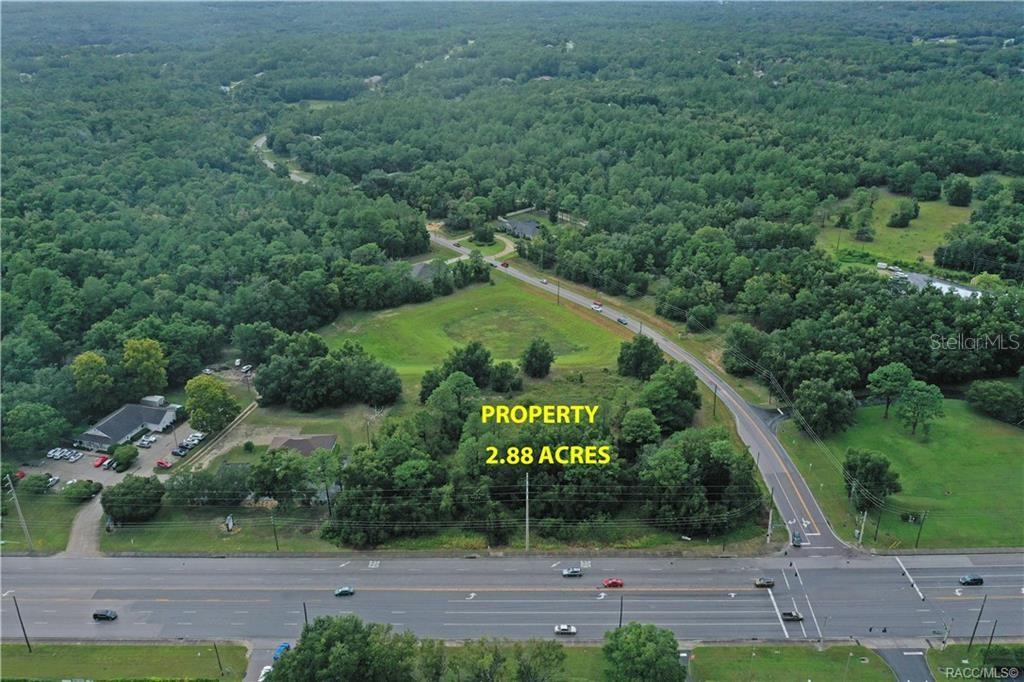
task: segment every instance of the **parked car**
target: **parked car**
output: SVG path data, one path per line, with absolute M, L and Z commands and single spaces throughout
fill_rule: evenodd
M 171 455 L 178 457 L 183 457 L 188 454 L 188 450 L 180 447 L 171 451 Z
M 273 660 L 276 661 L 278 660 L 286 653 L 291 650 L 291 645 L 286 642 L 282 642 L 275 650 L 273 654 Z
M 798 622 L 803 620 L 802 614 L 798 611 L 781 611 L 781 617 L 783 621 L 792 622 Z
M 584 573 L 581 567 L 570 567 L 562 570 L 562 576 L 571 578 L 574 577 L 582 577 Z
M 160 459 L 156 461 L 156 467 L 163 469 L 170 469 L 173 465 L 165 459 Z
M 59 448 L 53 448 L 47 452 L 46 457 L 51 459 L 56 458 L 61 451 L 61 449 Z
M 606 578 L 602 583 L 603 587 L 608 588 L 620 588 L 624 587 L 624 583 L 623 579 L 619 578 Z
M 138 448 L 147 449 L 151 447 L 152 443 L 143 439 L 137 442 L 136 445 Z
M 620 324 L 624 325 L 628 325 L 628 321 L 624 318 L 622 317 L 618 317 L 616 321 Z
M 541 284 L 546 285 L 549 283 L 547 279 L 546 278 L 542 278 L 540 281 Z
M 599 312 L 603 311 L 603 304 L 599 301 L 594 301 L 591 306 L 592 310 Z
M 265 681 L 269 675 L 273 670 L 273 666 L 263 666 L 258 679 L 258 682 L 265 682 Z
M 51 488 L 57 485 L 61 480 L 59 476 L 51 476 L 47 482 L 47 488 Z
M 105 462 L 109 460 L 109 457 L 106 455 L 100 455 L 95 461 L 93 465 L 95 469 L 96 468 L 101 467 Z
M 208 368 L 204 368 L 202 372 L 205 375 L 211 375 L 214 373 L 212 369 Z
M 984 584 L 984 580 L 981 576 L 974 574 L 968 574 L 959 578 L 959 583 L 964 586 L 979 586 Z
M 76 462 L 82 458 L 83 454 L 79 452 L 74 452 L 69 458 L 70 463 L 71 462 Z
M 196 432 L 191 435 L 194 437 L 198 440 L 200 441 L 204 439 L 205 438 L 207 434 L 203 432 Z
M 804 544 L 804 540 L 802 534 L 798 531 L 794 531 L 792 535 L 791 545 L 795 548 L 800 548 Z
M 241 366 L 242 362 L 242 360 L 240 359 L 235 359 L 234 364 L 234 365 L 236 368 Z
M 103 470 L 109 470 L 116 465 L 116 460 L 115 461 L 112 457 L 103 463 Z
M 577 635 L 577 629 L 575 626 L 567 624 L 561 624 L 554 627 L 554 635 L 568 636 Z
M 117 614 L 115 611 L 108 609 L 104 609 L 95 611 L 92 616 L 94 621 L 113 621 L 117 619 Z
M 351 596 L 355 594 L 354 588 L 350 586 L 344 586 L 339 588 L 334 591 L 334 596 L 338 597 L 341 596 Z
M 771 588 L 775 586 L 775 582 L 774 579 L 766 577 L 758 577 L 754 582 L 754 586 L 760 588 Z
M 242 367 L 241 370 L 242 373 L 248 373 L 253 369 L 252 365 L 248 364 Z
M 509 263 L 506 261 L 500 264 L 502 268 L 509 268 Z

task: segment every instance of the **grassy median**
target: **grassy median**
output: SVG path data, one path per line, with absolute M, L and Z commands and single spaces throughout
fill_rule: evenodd
M 182 645 L 149 644 L 141 645 L 47 644 L 33 646 L 33 653 L 28 653 L 24 644 L 4 644 L 0 650 L 3 662 L 2 679 L 48 680 L 77 679 L 107 680 L 149 678 L 159 678 L 163 680 L 192 679 L 243 680 L 247 665 L 247 653 L 245 647 L 237 644 L 218 644 L 216 653 L 212 644 Z M 217 656 L 219 651 L 220 665 Z

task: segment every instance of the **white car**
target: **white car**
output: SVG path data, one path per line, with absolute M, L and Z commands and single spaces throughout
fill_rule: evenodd
M 566 624 L 562 624 L 554 626 L 554 634 L 557 635 L 569 636 L 577 634 L 577 629 L 575 626 Z
M 60 481 L 61 480 L 59 476 L 54 476 L 49 479 L 47 483 L 47 488 L 51 488 L 57 485 Z
M 253 366 L 249 364 L 242 366 L 241 371 L 243 373 L 248 373 L 252 370 Z
M 273 666 L 268 665 L 263 667 L 258 678 L 258 682 L 265 682 L 266 679 L 273 670 Z
M 68 458 L 71 463 L 76 462 L 82 458 L 83 454 L 79 452 L 75 452 Z
M 56 458 L 62 450 L 61 448 L 53 448 L 47 452 L 46 457 L 52 459 Z
M 201 371 L 205 375 L 211 375 L 213 374 L 213 370 L 209 368 L 206 368 Z

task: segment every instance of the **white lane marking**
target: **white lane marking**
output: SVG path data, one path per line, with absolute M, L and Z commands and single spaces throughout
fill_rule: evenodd
M 177 622 L 176 624 L 180 626 L 190 626 L 193 624 L 190 622 Z
M 322 572 L 327 570 L 324 568 L 313 568 L 312 571 L 317 572 Z
M 38 625 L 45 625 L 48 623 L 45 621 L 34 621 L 33 624 Z
M 805 639 L 807 638 L 806 631 L 804 627 L 803 621 L 798 621 L 802 632 Z M 795 597 L 791 597 L 792 601 L 793 607 L 794 612 L 798 613 L 799 611 L 795 601 Z
M 339 565 L 339 568 L 342 568 L 350 564 L 351 562 L 349 561 L 347 561 Z
M 394 615 L 405 615 L 406 613 L 406 611 L 391 611 L 391 614 Z
M 923 656 L 925 652 L 921 651 L 906 651 L 902 653 L 905 656 Z
M 380 560 L 372 560 L 368 562 L 368 568 L 371 569 L 379 568 L 380 564 Z
M 786 572 L 783 568 L 781 571 L 788 590 L 790 589 L 790 584 L 788 580 L 788 575 L 787 577 Z
M 819 640 L 823 640 L 823 635 L 819 625 L 808 595 L 807 596 L 805 592 L 805 598 L 807 602 L 808 607 L 817 631 L 819 636 Z
M 286 626 L 296 626 L 299 624 L 295 622 L 287 622 L 283 624 Z
M 56 613 L 56 610 L 49 610 L 45 609 L 44 608 L 43 613 Z
M 238 622 L 233 622 L 229 624 L 233 626 L 244 626 L 245 624 L 246 623 Z
M 194 614 L 197 612 L 194 610 L 186 610 L 182 612 L 185 614 Z
M 558 566 L 561 562 L 562 561 L 558 561 L 552 564 L 551 564 L 550 568 L 554 568 Z
M 144 622 L 137 622 L 132 624 L 134 625 L 132 626 L 142 626 L 147 624 Z
M 656 572 L 659 572 L 665 570 L 662 568 L 650 568 L 649 570 Z
M 406 570 L 409 572 L 421 572 L 421 569 L 417 568 L 410 568 Z
M 956 588 L 954 591 L 956 596 L 962 596 L 963 592 L 964 591 L 960 588 Z
M 602 600 L 606 598 L 606 593 L 602 592 L 598 595 L 597 599 L 600 600 Z
M 296 615 L 300 613 L 300 611 L 296 610 L 292 610 L 288 611 L 289 614 L 293 614 Z
M 466 600 L 473 600 L 477 596 L 475 592 L 471 592 L 465 599 Z
M 246 610 L 237 610 L 233 612 L 236 614 L 246 614 L 250 613 Z
M 786 639 L 789 639 L 789 635 L 785 625 L 782 619 L 771 588 L 768 588 L 768 592 L 774 609 L 778 619 L 778 621 L 784 632 Z
M 795 574 L 798 579 L 801 586 L 803 586 L 802 578 L 800 575 L 799 571 L 794 562 L 794 568 Z
M 921 591 L 899 557 L 895 557 L 897 562 L 921 600 L 924 602 L 925 598 Z

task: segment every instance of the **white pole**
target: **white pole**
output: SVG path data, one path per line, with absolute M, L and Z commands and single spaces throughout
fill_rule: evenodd
M 525 528 L 525 551 L 529 553 L 529 544 L 530 540 L 529 531 L 529 523 L 530 519 L 529 514 L 529 474 L 527 471 L 526 476 L 526 505 Z
M 34 550 L 34 546 L 28 527 L 21 510 L 15 490 L 14 484 L 9 474 L 6 477 L 6 481 L 9 487 L 12 499 L 19 518 L 20 523 L 28 545 L 28 551 L 31 552 Z
M 863 513 L 861 527 L 860 525 L 860 530 L 858 536 L 858 545 L 863 545 L 863 536 L 867 515 L 867 509 Z

